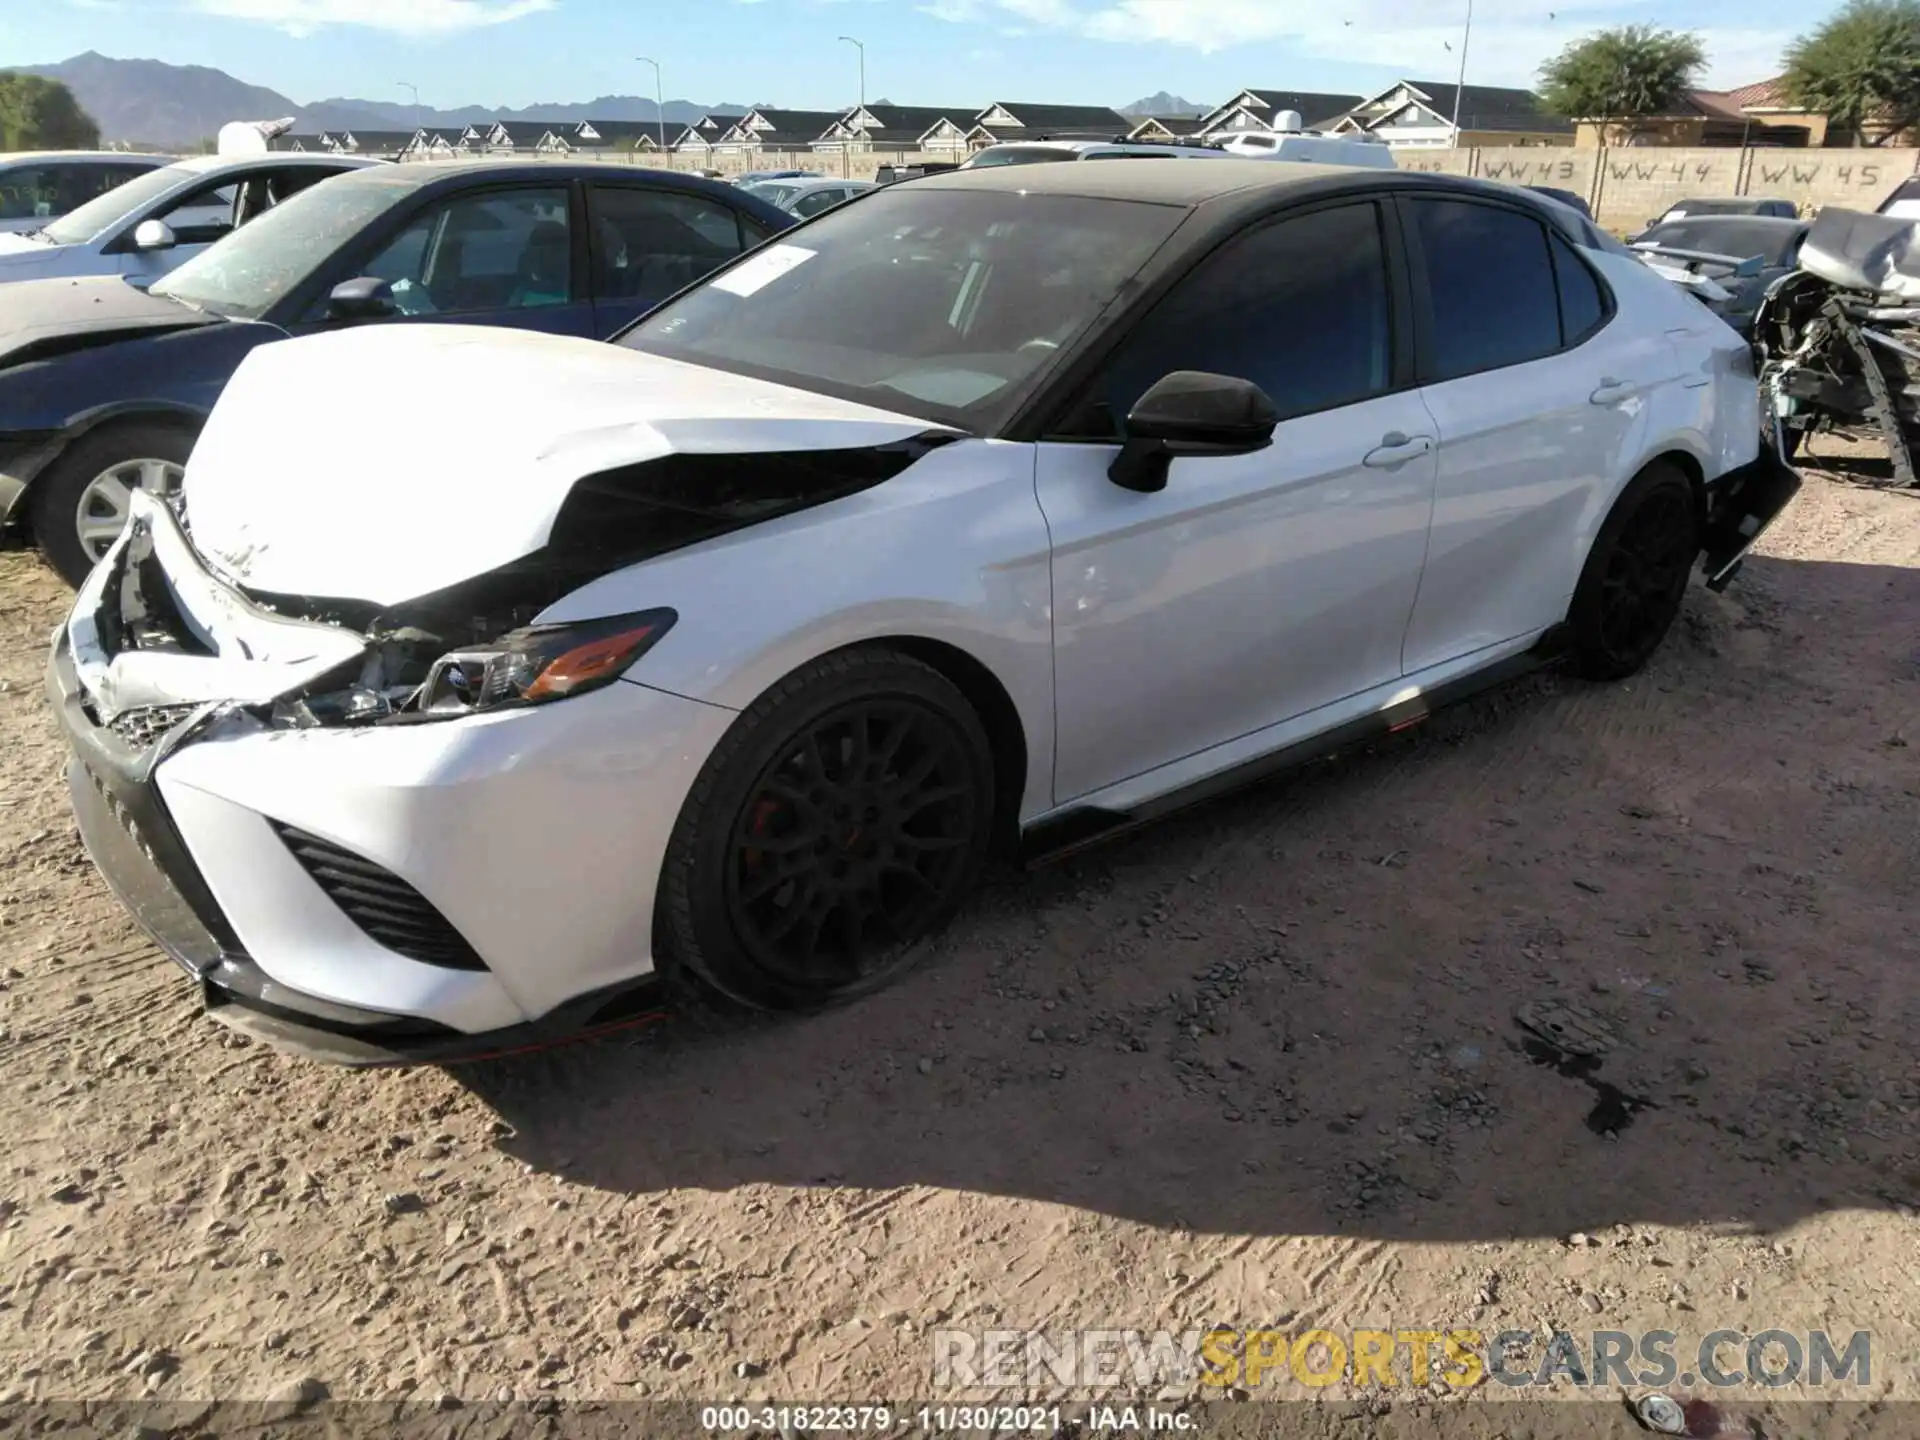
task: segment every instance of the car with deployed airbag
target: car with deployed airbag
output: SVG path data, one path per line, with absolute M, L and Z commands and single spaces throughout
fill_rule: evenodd
M 1455 177 L 1224 159 L 1205 165 L 1041 165 L 935 174 L 835 209 L 719 270 L 606 344 L 550 334 L 428 324 L 345 330 L 258 348 L 229 382 L 187 467 L 183 516 L 144 492 L 56 638 L 47 684 L 71 747 L 68 787 L 88 852 L 217 1018 L 286 1048 L 361 1064 L 453 1059 L 595 1030 L 630 1015 L 665 974 L 765 1009 L 805 1009 L 869 992 L 920 961 L 991 858 L 1065 853 L 1311 756 L 1414 724 L 1460 696 L 1548 664 L 1611 681 L 1639 671 L 1671 628 L 1692 578 L 1723 587 L 1800 481 L 1760 439 L 1750 348 L 1630 255 L 1580 245 L 1570 210 L 1519 190 Z M 339 382 L 391 397 L 451 375 L 501 402 L 446 411 L 397 401 L 316 426 L 312 398 Z

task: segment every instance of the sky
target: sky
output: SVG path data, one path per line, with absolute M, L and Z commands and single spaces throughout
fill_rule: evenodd
M 408 100 L 410 81 L 425 104 L 511 106 L 653 92 L 654 72 L 634 56 L 658 60 L 667 98 L 838 110 L 859 99 L 858 56 L 843 34 L 865 44 L 866 98 L 904 103 L 983 106 L 992 101 L 1124 104 L 1162 90 L 1210 106 L 1247 87 L 1367 94 L 1401 77 L 1449 82 L 1458 75 L 1468 0 L 6 0 L 0 7 L 0 65 L 53 62 L 84 51 L 212 66 L 306 104 L 333 97 Z M 1676 15 L 1675 7 L 1623 0 L 1475 0 L 1467 63 L 1468 83 L 1529 85 L 1544 60 L 1591 29 Z M 1783 44 L 1836 8 L 1839 0 L 1692 0 L 1683 22 L 1707 44 L 1709 84 L 1728 87 L 1773 76 Z

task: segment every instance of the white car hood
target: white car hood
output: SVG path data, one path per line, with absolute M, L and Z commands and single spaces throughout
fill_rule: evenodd
M 739 453 L 841 449 L 892 443 L 938 428 L 927 421 L 592 341 L 475 326 L 403 324 L 367 327 L 258 347 L 224 390 L 191 456 L 183 492 L 194 545 L 216 571 L 254 591 L 397 604 L 492 570 L 541 548 L 573 484 L 586 476 L 675 453 Z
M 16 234 L 0 234 L 0 279 L 11 280 L 49 276 L 62 273 L 68 247 L 48 244 Z

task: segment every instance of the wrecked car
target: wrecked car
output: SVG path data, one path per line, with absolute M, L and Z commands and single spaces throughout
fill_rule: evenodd
M 460 165 L 383 166 L 343 175 L 294 197 L 144 291 L 115 276 L 7 286 L 0 308 L 0 535 L 32 541 L 69 584 L 77 584 L 122 529 L 133 490 L 174 495 L 196 436 L 230 375 L 254 348 L 289 337 L 366 323 L 435 321 L 503 326 L 602 339 L 703 274 L 796 221 L 773 205 L 707 180 L 623 167 L 477 162 Z M 433 386 L 372 393 L 345 376 L 330 398 L 345 405 L 433 405 Z M 457 404 L 470 403 L 472 391 L 456 386 Z
M 187 467 L 185 516 L 144 492 L 56 638 L 47 683 L 73 749 L 68 784 L 86 846 L 125 904 L 192 977 L 212 1015 L 278 1044 L 347 1061 L 450 1060 L 616 1024 L 663 973 L 766 1009 L 803 1009 L 860 995 L 908 970 L 962 903 L 990 855 L 1056 856 L 1327 750 L 1415 724 L 1448 701 L 1548 663 L 1601 679 L 1634 674 L 1662 643 L 1694 573 L 1720 587 L 1800 482 L 1760 444 L 1750 350 L 1636 259 L 1572 244 L 1543 198 L 1465 178 L 1223 160 L 1207 165 L 1055 165 L 935 174 L 834 210 L 713 274 L 606 345 L 546 334 L 427 325 L 347 330 L 258 348 L 228 384 Z M 404 402 L 363 408 L 348 426 L 314 422 L 313 396 L 341 383 L 386 396 L 453 374 L 512 401 L 435 418 Z
M 1887 448 L 1893 482 L 1904 487 L 1920 486 L 1920 221 L 1826 207 L 1812 225 L 1798 252 L 1798 268 L 1774 281 L 1759 304 L 1752 334 L 1761 358 L 1760 383 L 1770 427 L 1776 427 L 1786 454 L 1793 455 L 1816 430 L 1868 429 L 1876 432 Z
M 1691 287 L 1703 302 L 1741 335 L 1750 337 L 1756 310 L 1773 282 L 1794 269 L 1812 221 L 1771 216 L 1711 215 L 1660 223 L 1632 242 L 1632 247 L 1656 270 L 1684 287 Z

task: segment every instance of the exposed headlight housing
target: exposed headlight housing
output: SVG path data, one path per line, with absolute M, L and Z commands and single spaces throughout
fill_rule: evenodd
M 677 619 L 677 612 L 664 608 L 582 622 L 530 627 L 512 632 L 490 647 L 453 652 L 436 661 L 409 709 L 419 718 L 447 718 L 548 703 L 587 692 L 612 683 L 664 636 Z

